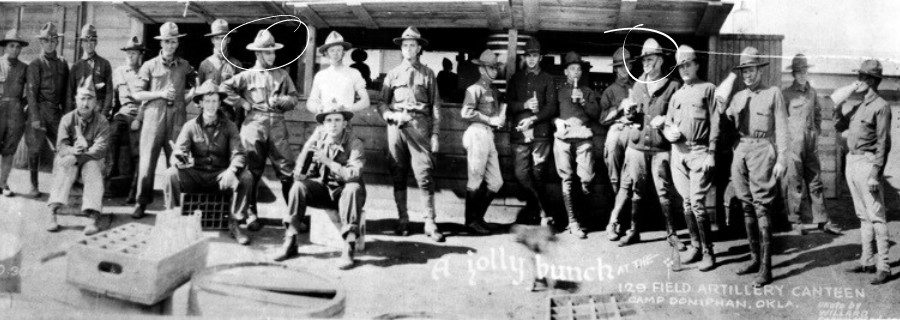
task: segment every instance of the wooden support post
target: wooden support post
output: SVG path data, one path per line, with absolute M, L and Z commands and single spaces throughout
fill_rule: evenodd
M 24 14 L 24 7 L 19 7 L 17 11 L 17 15 L 15 23 L 15 28 L 21 32 L 21 21 Z
M 518 30 L 514 29 L 510 29 L 508 33 L 508 40 L 506 70 L 506 80 L 508 81 L 514 74 L 516 70 L 517 53 L 518 41 Z
M 309 97 L 310 92 L 314 75 L 316 52 L 316 39 L 317 27 L 312 26 L 308 26 L 309 33 L 306 51 L 304 52 L 303 61 L 303 70 L 301 70 L 304 79 L 302 91 L 304 97 Z

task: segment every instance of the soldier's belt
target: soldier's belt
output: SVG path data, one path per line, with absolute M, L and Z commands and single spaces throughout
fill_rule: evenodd
M 761 138 L 747 137 L 740 137 L 739 141 L 743 143 L 752 143 L 767 142 L 771 142 L 771 139 L 768 137 Z
M 873 151 L 865 150 L 849 150 L 848 153 L 852 155 L 864 155 L 870 153 L 874 154 L 874 152 Z

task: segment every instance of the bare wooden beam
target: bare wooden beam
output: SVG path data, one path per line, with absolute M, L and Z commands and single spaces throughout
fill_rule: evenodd
M 283 3 L 278 3 L 274 1 L 266 1 L 262 2 L 263 6 L 272 14 L 277 15 L 292 15 L 293 13 L 291 9 L 290 13 L 285 7 L 284 9 Z
M 508 81 L 514 74 L 516 70 L 517 53 L 518 45 L 518 30 L 514 29 L 510 29 L 508 32 L 508 40 L 506 70 L 506 80 Z
M 718 33 L 725 19 L 731 11 L 730 7 L 726 8 L 721 1 L 713 0 L 708 2 L 695 32 L 698 35 L 710 35 Z
M 208 23 L 212 24 L 216 19 L 210 12 L 203 7 L 194 1 L 188 1 L 188 10 L 198 16 L 204 19 Z
M 360 1 L 354 1 L 346 3 L 347 4 L 360 21 L 361 20 L 368 29 L 378 29 L 379 27 L 369 13 L 365 8 Z
M 540 19 L 539 15 L 540 5 L 539 0 L 524 0 L 523 4 L 524 18 L 524 26 L 526 31 L 537 31 L 540 26 Z
M 304 96 L 309 97 L 310 96 L 312 84 L 314 76 L 314 72 L 316 53 L 317 50 L 316 45 L 317 39 L 316 41 L 317 28 L 313 26 L 308 26 L 309 33 L 307 46 L 302 58 L 304 67 L 303 70 L 304 87 L 302 91 Z
M 617 21 L 615 25 L 618 28 L 622 28 L 633 27 L 633 21 L 634 11 L 637 4 L 637 0 L 622 0 L 619 12 L 618 11 Z
M 120 10 L 126 12 L 127 14 L 145 24 L 156 24 L 157 22 L 136 8 L 129 4 L 125 2 L 114 2 L 115 7 Z
M 318 28 L 328 28 L 329 26 L 316 12 L 305 3 L 292 3 L 298 10 L 306 19 L 304 22 L 310 23 L 314 26 Z
M 491 30 L 499 30 L 502 28 L 501 23 L 502 23 L 499 6 L 497 2 L 491 2 L 488 1 L 481 3 L 485 13 L 485 18 L 487 19 L 488 25 Z

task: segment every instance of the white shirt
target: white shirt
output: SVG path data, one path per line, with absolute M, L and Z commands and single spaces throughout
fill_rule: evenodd
M 312 110 L 318 106 L 330 106 L 335 104 L 349 111 L 359 111 L 353 109 L 353 105 L 356 100 L 356 91 L 365 89 L 366 84 L 358 70 L 345 66 L 338 67 L 332 66 L 317 73 L 314 78 L 310 98 L 311 104 L 307 104 L 311 112 L 318 112 L 321 110 Z

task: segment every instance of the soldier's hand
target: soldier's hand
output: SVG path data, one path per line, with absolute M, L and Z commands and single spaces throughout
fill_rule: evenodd
M 869 192 L 873 194 L 877 194 L 879 190 L 880 186 L 880 181 L 879 183 L 878 179 L 872 178 L 871 177 L 867 179 L 867 184 L 869 188 Z
M 714 168 L 715 166 L 715 158 L 713 153 L 707 153 L 707 154 L 702 164 L 702 168 L 704 171 L 708 171 Z
M 534 118 L 530 117 L 522 120 L 517 124 L 517 131 L 525 131 L 529 129 L 533 126 L 534 122 Z
M 682 136 L 681 132 L 680 131 L 677 126 L 672 125 L 668 125 L 664 127 L 663 133 L 664 137 L 669 141 L 674 143 L 678 141 Z
M 135 120 L 131 122 L 130 130 L 131 129 L 132 131 L 136 131 L 140 130 L 141 126 L 141 122 L 137 120 Z
M 435 134 L 434 133 L 431 137 L 431 152 L 433 153 L 437 153 L 439 150 L 439 135 Z
M 227 169 L 219 174 L 217 178 L 219 185 L 220 189 L 224 190 L 229 189 L 237 184 L 238 180 L 236 174 L 231 169 Z
M 785 169 L 783 165 L 779 162 L 777 162 L 774 167 L 773 172 L 774 176 L 777 178 L 781 178 L 785 172 Z
M 504 124 L 505 121 L 506 120 L 501 117 L 493 117 L 489 118 L 489 125 L 490 125 L 497 128 L 502 128 Z
M 38 130 L 43 130 L 42 126 L 40 121 L 32 121 L 32 123 L 31 124 L 33 129 Z
M 531 98 L 525 102 L 524 107 L 524 108 L 533 112 L 534 113 L 536 113 L 537 112 L 538 104 L 537 100 L 533 98 Z
M 327 148 L 319 148 L 315 146 L 314 146 L 310 148 L 312 149 L 310 150 L 314 152 L 314 156 L 313 160 L 324 165 L 327 165 L 331 160 L 327 155 Z
M 176 96 L 176 91 L 174 88 L 170 88 L 165 91 L 164 99 L 171 101 L 174 101 Z
M 395 120 L 398 124 L 402 126 L 412 120 L 411 116 L 408 114 L 410 113 L 403 112 L 399 113 L 394 113 Z
M 302 172 L 296 171 L 294 172 L 293 173 L 293 179 L 296 181 L 302 181 L 307 179 L 307 175 L 300 173 Z

